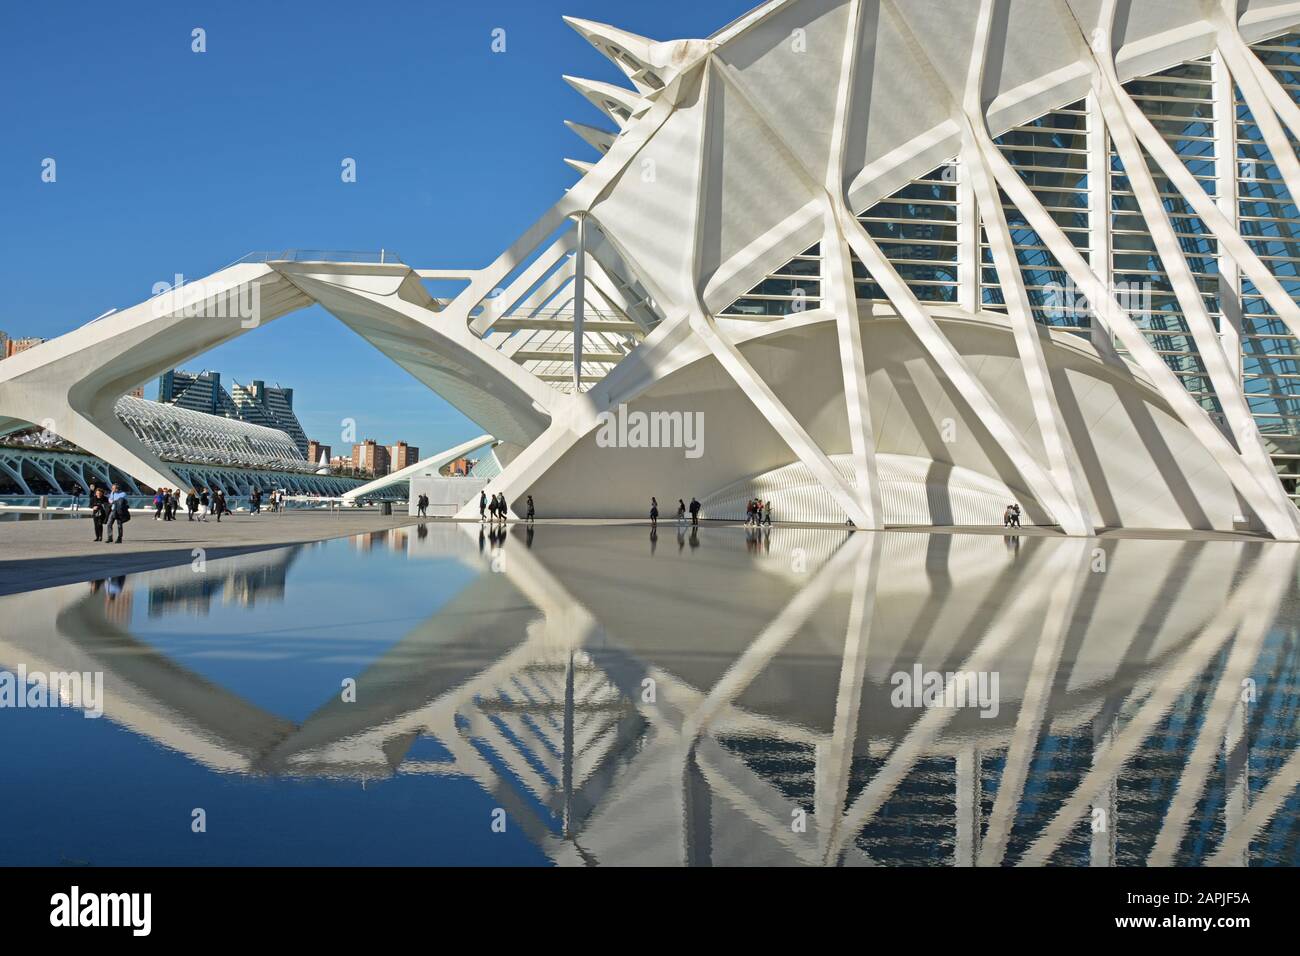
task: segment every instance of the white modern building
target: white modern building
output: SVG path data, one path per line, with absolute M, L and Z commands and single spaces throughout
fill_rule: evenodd
M 474 271 L 406 265 L 388 253 L 266 252 L 0 362 L 0 425 L 52 421 L 51 430 L 148 483 L 177 484 L 175 476 L 112 415 L 118 395 L 228 340 L 317 301 L 491 435 L 501 470 L 486 487 L 515 503 L 532 494 L 543 516 L 634 516 L 698 496 L 708 516 L 738 516 L 751 496 L 771 500 L 776 517 L 855 524 L 996 525 L 1007 502 L 1021 502 L 1028 520 L 1082 535 L 1103 527 L 1227 530 L 1245 525 L 1279 539 L 1300 539 L 1294 475 L 1299 457 L 1300 165 L 1300 3 L 1270 0 L 771 0 L 707 38 L 657 42 L 589 21 L 569 21 L 628 77 L 622 85 L 566 78 L 601 114 L 601 125 L 569 124 L 594 151 L 572 188 L 494 262 Z M 455 298 L 434 299 L 426 280 L 462 280 Z

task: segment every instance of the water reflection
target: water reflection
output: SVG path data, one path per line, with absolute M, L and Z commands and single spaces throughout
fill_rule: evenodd
M 1296 546 L 1272 543 L 1093 540 L 773 529 L 674 529 L 675 549 L 642 528 L 495 528 L 433 524 L 187 567 L 0 598 L 0 620 L 25 624 L 3 629 L 0 666 L 105 672 L 106 718 L 212 770 L 263 780 L 425 780 L 432 808 L 453 780 L 468 781 L 551 861 L 562 864 L 1081 865 L 1297 863 L 1300 767 Z M 356 673 L 355 703 L 327 690 L 306 719 L 285 719 L 133 634 L 146 621 L 207 615 L 215 602 L 257 621 L 269 602 L 293 604 L 302 555 L 316 551 L 340 558 L 294 610 L 322 624 L 361 594 L 382 595 L 385 577 L 367 570 L 379 554 L 416 562 L 452 560 L 474 572 L 465 588 Z M 962 675 L 980 675 L 997 696 L 962 706 Z M 935 674 L 937 697 L 919 690 Z M 348 577 L 361 586 L 327 593 Z

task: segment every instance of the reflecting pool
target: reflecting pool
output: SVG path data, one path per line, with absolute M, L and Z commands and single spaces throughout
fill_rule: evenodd
M 827 530 L 548 525 L 489 533 L 476 526 L 435 523 L 1 597 L 0 681 L 1 865 L 179 864 L 946 865 L 1294 865 L 1300 862 L 1300 598 L 1296 545 L 1245 541 L 1110 540 Z

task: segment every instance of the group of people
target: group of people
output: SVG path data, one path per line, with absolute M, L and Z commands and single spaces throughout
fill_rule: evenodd
M 131 519 L 127 494 L 122 491 L 120 485 L 115 483 L 108 493 L 102 486 L 95 486 L 90 503 L 95 535 L 94 540 L 98 542 L 113 543 L 113 528 L 117 529 L 116 543 L 123 543 L 123 525 Z
M 691 517 L 693 526 L 698 526 L 701 506 L 697 499 L 693 498 L 688 508 L 683 499 L 679 499 L 676 518 L 679 523 L 684 522 L 688 511 Z M 652 496 L 650 510 L 650 519 L 652 527 L 657 527 L 659 512 L 657 499 Z
M 480 493 L 480 512 L 481 520 L 504 524 L 509 514 L 509 507 L 504 494 L 495 494 L 489 499 L 485 491 Z M 535 518 L 535 507 L 533 497 L 528 495 L 526 501 L 526 508 L 525 521 L 529 523 L 533 522 Z
M 771 500 L 765 502 L 756 498 L 747 501 L 745 526 L 757 527 L 761 525 L 771 526 Z
M 1019 505 L 1013 502 L 1005 509 L 1003 518 L 1004 528 L 1021 528 L 1021 509 Z
M 184 493 L 179 489 L 163 487 L 157 490 L 153 498 L 154 520 L 173 521 L 183 503 L 190 521 L 206 521 L 213 515 L 220 523 L 222 516 L 233 514 L 223 490 L 193 487 Z M 123 543 L 123 526 L 131 518 L 128 494 L 115 482 L 110 490 L 98 485 L 93 487 L 89 502 L 95 535 L 94 540 L 113 544 L 113 529 L 116 528 L 116 543 Z M 281 512 L 285 505 L 286 496 L 283 490 L 273 490 L 265 499 L 260 489 L 254 488 L 250 495 L 250 516 L 261 513 L 263 500 L 267 501 L 271 512 Z M 73 512 L 81 510 L 79 500 L 81 489 L 77 487 L 73 496 Z

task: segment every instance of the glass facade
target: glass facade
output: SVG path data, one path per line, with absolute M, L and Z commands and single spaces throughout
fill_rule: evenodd
M 1221 422 L 1222 408 L 1128 178 L 1095 105 L 1082 99 L 1004 132 L 994 142 L 1075 248 L 1107 281 L 1117 301 L 1190 394 Z M 1300 301 L 1300 212 L 1241 92 L 1218 59 L 1207 55 L 1125 83 L 1124 89 L 1209 196 L 1237 219 L 1240 234 L 1293 299 Z M 1300 344 L 1256 287 L 1220 250 L 1212 232 L 1149 156 L 1145 158 L 1192 276 L 1237 370 L 1250 410 L 1294 500 L 1300 477 Z M 962 297 L 963 215 L 965 185 L 960 164 L 954 160 L 917 179 L 858 216 L 915 296 L 926 304 L 978 301 L 985 311 L 1005 312 L 1006 306 L 985 233 L 978 231 L 978 289 Z M 1000 194 L 1034 318 L 1045 325 L 1091 338 L 1093 332 L 1089 304 L 1021 212 Z M 820 307 L 820 247 L 814 246 L 781 267 L 721 313 L 734 318 L 766 319 Z M 1254 44 L 1252 50 L 1295 101 L 1300 102 L 1300 34 L 1287 34 Z M 859 299 L 882 302 L 887 297 L 856 258 L 854 272 Z

